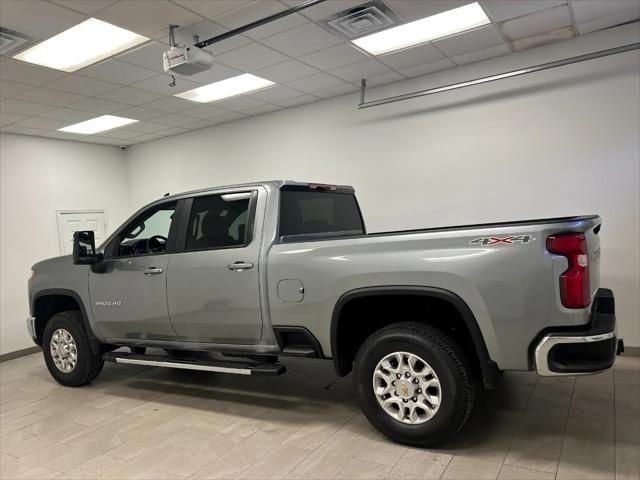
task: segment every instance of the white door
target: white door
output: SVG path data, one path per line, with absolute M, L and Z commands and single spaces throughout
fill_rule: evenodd
M 92 210 L 90 211 L 57 211 L 57 217 L 60 249 L 61 255 L 68 255 L 72 254 L 73 240 L 73 232 L 80 231 L 90 230 L 95 232 L 95 243 L 97 248 L 105 239 L 107 230 L 105 212 L 102 210 Z

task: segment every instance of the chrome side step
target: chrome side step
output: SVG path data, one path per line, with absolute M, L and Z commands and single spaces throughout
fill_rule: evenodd
M 123 352 L 111 352 L 103 355 L 103 360 L 123 364 L 129 364 L 181 369 L 206 371 L 242 375 L 280 375 L 286 372 L 286 367 L 278 363 L 252 363 L 244 361 L 235 361 L 192 359 L 178 359 L 166 356 L 152 355 L 145 355 Z

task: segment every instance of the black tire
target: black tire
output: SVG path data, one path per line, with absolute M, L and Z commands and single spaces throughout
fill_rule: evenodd
M 81 312 L 77 311 L 67 311 L 56 314 L 50 318 L 44 328 L 42 349 L 47 367 L 50 373 L 56 381 L 63 385 L 71 387 L 78 387 L 89 383 L 98 376 L 102 369 L 104 364 L 102 357 L 94 354 L 90 346 L 89 339 L 86 331 Z M 74 368 L 66 374 L 56 366 L 50 349 L 51 338 L 57 329 L 64 329 L 70 333 L 76 345 L 77 357 L 77 362 Z
M 397 323 L 376 332 L 367 339 L 357 353 L 354 368 L 354 381 L 361 409 L 371 424 L 386 436 L 396 442 L 417 447 L 431 447 L 445 442 L 455 436 L 466 422 L 472 410 L 475 398 L 475 388 L 472 372 L 464 355 L 458 346 L 448 335 L 433 327 L 416 323 Z M 395 352 L 407 352 L 417 355 L 430 365 L 437 376 L 441 387 L 441 398 L 439 407 L 433 416 L 424 423 L 414 424 L 403 423 L 389 415 L 383 408 L 378 401 L 373 388 L 373 375 L 377 365 L 384 357 Z

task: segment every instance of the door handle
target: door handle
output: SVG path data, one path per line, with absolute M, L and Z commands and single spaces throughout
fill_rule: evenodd
M 234 271 L 241 271 L 253 268 L 253 263 L 249 262 L 238 261 L 228 265 L 228 269 Z
M 151 266 L 153 267 L 149 267 L 143 270 L 143 273 L 146 275 L 151 275 L 160 274 L 163 272 L 163 268 L 159 267 L 155 267 Z

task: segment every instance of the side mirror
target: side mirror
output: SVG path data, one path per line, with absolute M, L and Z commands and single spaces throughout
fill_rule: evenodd
M 96 253 L 94 231 L 78 231 L 73 233 L 73 263 L 77 265 L 92 265 L 99 262 L 98 256 Z

